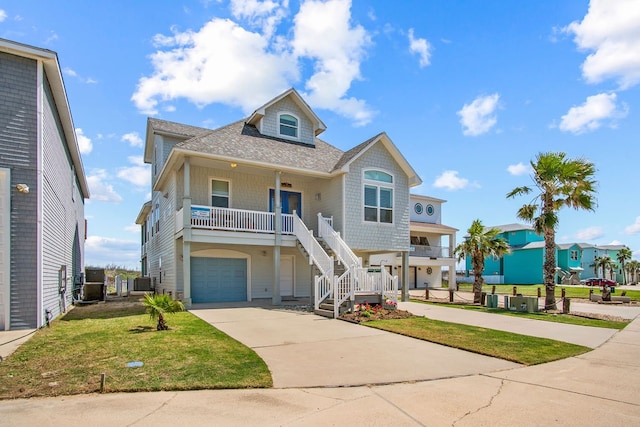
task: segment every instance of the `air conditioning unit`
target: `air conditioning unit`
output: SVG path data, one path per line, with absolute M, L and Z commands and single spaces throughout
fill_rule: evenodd
M 535 297 L 517 296 L 513 296 L 509 298 L 509 310 L 513 311 L 533 313 L 538 311 L 538 299 Z

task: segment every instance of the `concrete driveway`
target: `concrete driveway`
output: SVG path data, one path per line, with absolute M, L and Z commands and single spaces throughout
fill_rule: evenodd
M 430 380 L 465 376 L 511 369 L 522 365 L 422 341 L 338 320 L 329 319 L 306 312 L 262 307 L 210 308 L 196 306 L 189 311 L 251 348 L 264 360 L 271 371 L 275 388 L 323 387 L 330 386 L 340 387 Z

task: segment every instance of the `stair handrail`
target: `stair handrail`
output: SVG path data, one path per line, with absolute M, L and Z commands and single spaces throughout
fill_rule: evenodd
M 314 283 L 315 296 L 314 307 L 317 310 L 321 301 L 333 295 L 335 278 L 334 277 L 334 258 L 328 255 L 294 210 L 293 221 L 293 228 L 294 234 L 305 250 L 308 255 L 310 264 L 315 264 L 322 275 L 316 277 Z
M 362 259 L 356 255 L 341 237 L 339 232 L 335 231 L 332 226 L 333 218 L 331 217 L 326 218 L 322 216 L 322 213 L 318 213 L 318 236 L 323 239 L 335 254 L 337 258 L 342 264 L 348 268 L 358 267 L 362 267 Z

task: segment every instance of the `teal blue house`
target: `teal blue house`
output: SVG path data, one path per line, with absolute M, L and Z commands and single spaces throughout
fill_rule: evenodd
M 520 224 L 507 224 L 487 228 L 498 228 L 501 232 L 498 236 L 504 239 L 509 245 L 510 253 L 501 258 L 488 257 L 485 261 L 485 266 L 483 277 L 488 284 L 511 284 L 518 285 L 539 284 L 543 283 L 544 245 L 544 237 L 536 233 L 531 226 Z M 581 280 L 600 276 L 593 266 L 597 257 L 609 256 L 616 264 L 614 280 L 619 283 L 623 282 L 622 270 L 617 261 L 618 251 L 626 246 L 622 245 L 596 245 L 585 243 L 565 243 L 556 245 L 556 253 L 557 271 L 556 282 L 560 284 L 577 284 Z M 473 276 L 473 270 L 470 257 L 466 257 L 465 264 L 466 276 Z

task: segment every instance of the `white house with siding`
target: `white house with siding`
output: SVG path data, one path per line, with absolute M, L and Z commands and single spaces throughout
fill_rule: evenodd
M 71 303 L 74 278 L 79 278 L 83 268 L 85 232 L 84 203 L 89 193 L 58 59 L 56 52 L 0 39 L 0 330 L 35 328 L 40 327 L 66 310 Z
M 142 226 L 142 268 L 150 277 L 157 293 L 170 293 L 188 304 L 269 298 L 278 305 L 283 298 L 312 297 L 317 311 L 327 315 L 336 315 L 338 306 L 355 298 L 357 293 L 371 293 L 396 299 L 397 277 L 369 268 L 371 255 L 392 252 L 402 254 L 401 259 L 408 264 L 410 247 L 410 188 L 422 183 L 418 175 L 386 134 L 381 133 L 345 152 L 319 139 L 326 126 L 295 90 L 290 89 L 260 107 L 247 118 L 213 130 L 148 118 L 144 158 L 152 167 L 152 200 L 143 206 L 136 221 Z

